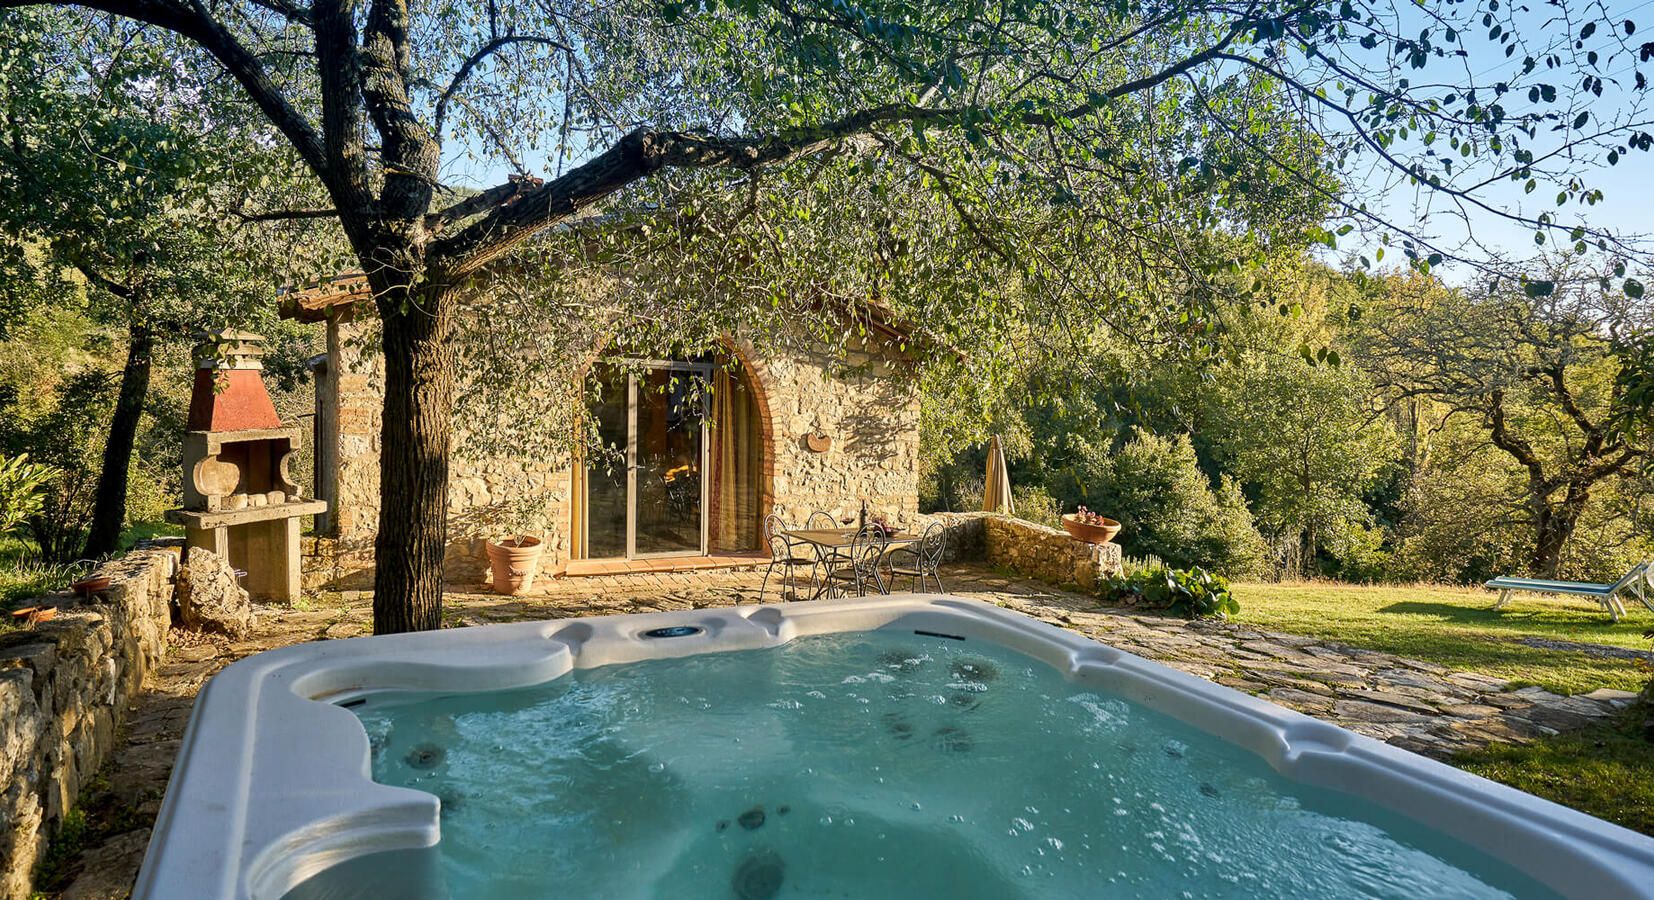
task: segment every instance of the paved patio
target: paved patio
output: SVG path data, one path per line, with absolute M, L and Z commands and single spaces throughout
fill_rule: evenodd
M 945 567 L 943 577 L 950 592 L 995 603 L 1077 631 L 1108 644 L 1276 702 L 1401 747 L 1438 758 L 1495 741 L 1520 741 L 1581 727 L 1627 706 L 1634 694 L 1605 690 L 1567 698 L 1536 688 L 1511 689 L 1507 681 L 1386 654 L 1220 622 L 1189 622 L 1139 614 L 1132 610 L 1097 609 L 1092 598 L 971 566 Z M 174 630 L 168 660 L 154 672 L 129 716 L 123 746 L 113 757 L 106 790 L 88 799 L 94 820 L 106 815 L 143 823 L 153 821 L 197 692 L 208 678 L 233 660 L 267 649 L 305 641 L 345 638 L 367 633 L 371 619 L 370 598 L 364 591 L 318 595 L 296 609 L 263 608 L 253 638 L 241 642 Z M 458 627 L 548 618 L 699 608 L 759 602 L 760 569 L 560 579 L 542 583 L 529 597 L 501 597 L 483 588 L 451 591 L 445 600 L 444 625 Z M 62 896 L 67 900 L 124 897 L 131 887 L 150 830 L 146 827 L 116 835 L 81 854 L 82 874 Z M 777 586 L 772 580 L 766 600 L 776 600 Z

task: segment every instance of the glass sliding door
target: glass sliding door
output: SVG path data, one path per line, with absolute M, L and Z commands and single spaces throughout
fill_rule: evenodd
M 707 421 L 704 391 L 710 377 L 709 367 L 675 363 L 650 363 L 632 375 L 610 368 L 597 373 L 600 399 L 592 409 L 599 443 L 589 454 L 586 468 L 587 558 L 625 558 L 700 555 L 706 552 L 706 491 Z
M 591 410 L 597 446 L 588 448 L 586 462 L 586 556 L 592 559 L 628 556 L 629 456 L 630 385 L 626 372 L 600 366 L 595 376 L 597 396 Z

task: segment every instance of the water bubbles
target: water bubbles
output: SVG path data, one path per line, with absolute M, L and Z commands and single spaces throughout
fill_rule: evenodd
M 964 816 L 960 814 L 954 814 L 949 817 L 949 821 L 956 823 L 962 823 L 966 821 Z
M 422 770 L 432 769 L 441 764 L 446 757 L 446 749 L 436 744 L 427 742 L 416 745 L 410 749 L 404 758 L 405 763 L 411 768 Z
M 1054 850 L 1061 852 L 1064 846 L 1063 842 L 1058 838 L 1054 836 L 1047 836 L 1045 843 Z
M 999 674 L 998 667 L 991 662 L 984 659 L 969 658 L 955 661 L 950 668 L 950 672 L 956 680 L 963 681 L 986 682 L 996 679 Z
M 1019 831 L 1024 832 L 1028 832 L 1034 830 L 1034 824 L 1027 819 L 1020 817 L 1015 817 L 1012 821 L 1014 828 L 1012 833 L 1014 834 Z
M 649 772 L 658 774 L 664 772 L 666 768 L 665 762 L 654 762 L 648 766 Z
M 910 804 L 911 808 L 915 811 L 919 811 L 923 808 L 919 802 L 915 801 Z
M 969 692 L 959 691 L 951 694 L 948 698 L 949 705 L 962 710 L 974 710 L 980 706 L 981 700 L 977 695 Z
M 812 690 L 807 692 L 806 696 L 816 699 L 820 699 L 824 700 L 827 699 L 827 695 L 819 690 Z

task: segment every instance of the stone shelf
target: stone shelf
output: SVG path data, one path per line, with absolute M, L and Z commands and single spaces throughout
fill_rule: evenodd
M 169 510 L 166 514 L 167 521 L 196 529 L 211 529 L 322 513 L 327 510 L 327 502 L 320 500 L 300 500 L 300 501 L 260 506 L 251 506 L 233 510 L 205 511 L 178 509 Z

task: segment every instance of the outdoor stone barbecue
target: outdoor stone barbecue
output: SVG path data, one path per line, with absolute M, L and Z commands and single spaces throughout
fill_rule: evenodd
M 247 332 L 226 330 L 208 333 L 195 351 L 196 367 L 183 452 L 183 508 L 168 512 L 168 520 L 185 527 L 187 544 L 214 553 L 245 574 L 243 585 L 255 600 L 290 604 L 301 595 L 299 553 L 301 517 L 326 512 L 326 501 L 304 499 L 288 472 L 288 458 L 301 440 L 301 428 L 283 427 L 261 378 L 262 337 Z

